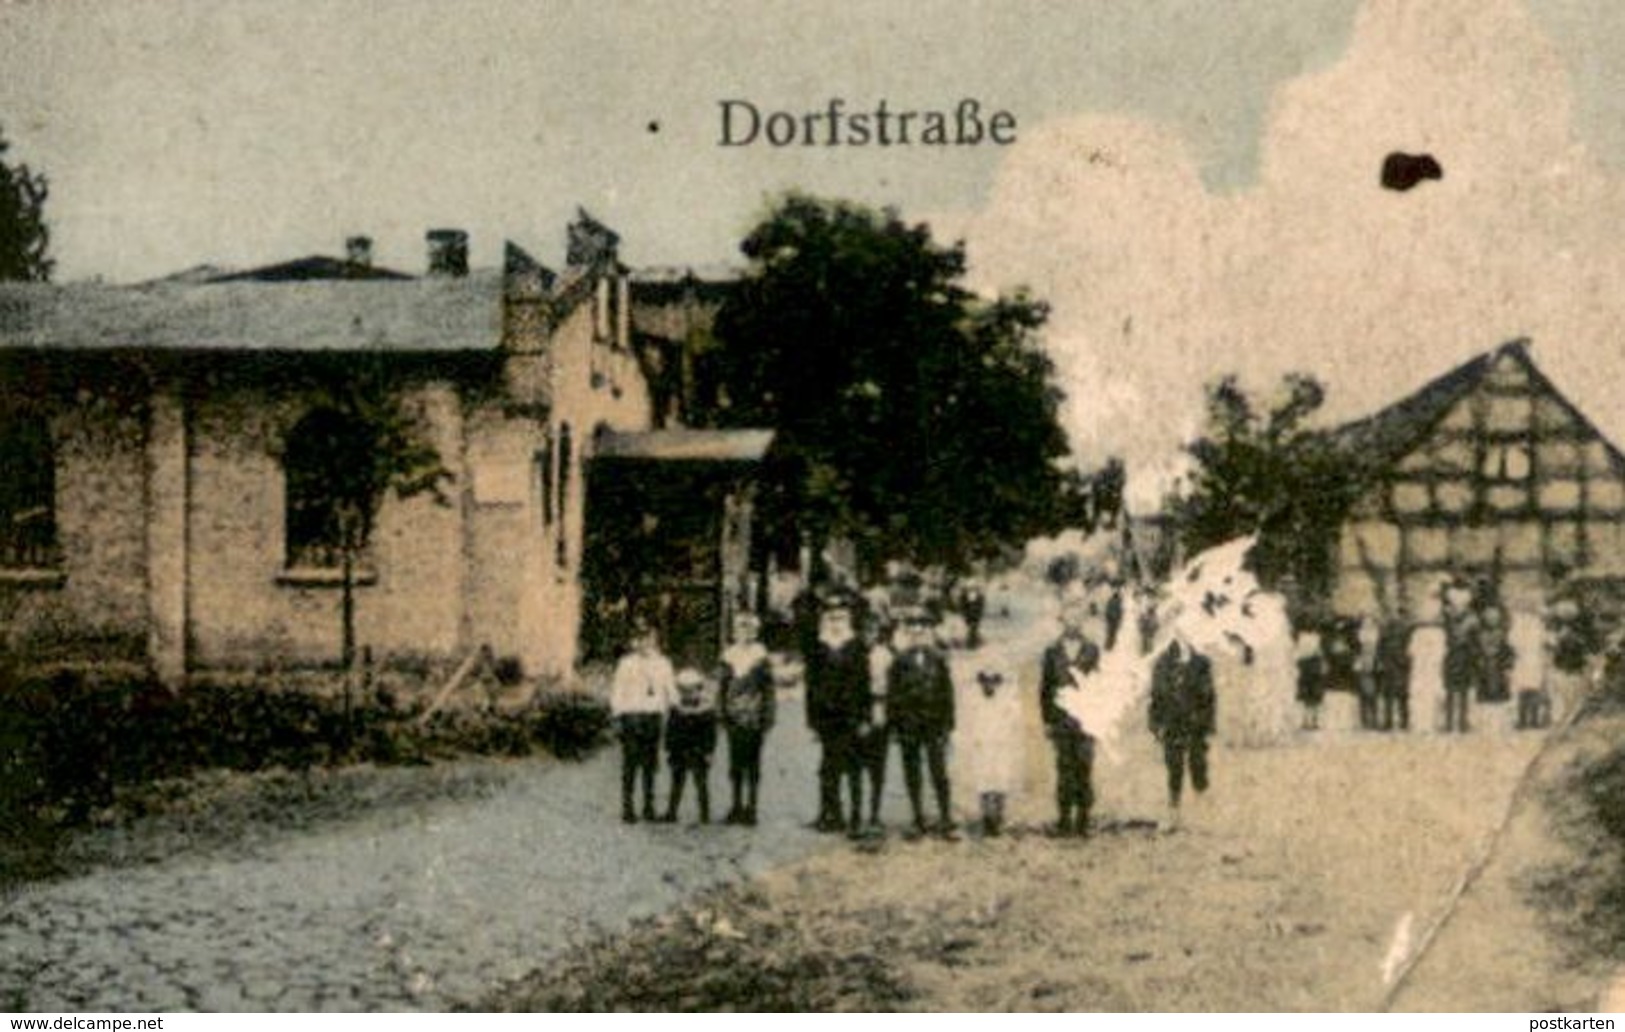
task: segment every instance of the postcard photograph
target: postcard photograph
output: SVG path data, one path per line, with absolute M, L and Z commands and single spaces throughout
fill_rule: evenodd
M 1625 408 L 1625 15 L 1607 0 L 1281 0 L 752 2 L 0 0 L 0 1009 L 27 1013 L 652 1011 L 1597 1012 L 1625 1008 Z

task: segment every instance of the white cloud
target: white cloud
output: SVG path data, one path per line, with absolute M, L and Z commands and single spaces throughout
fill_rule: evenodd
M 1347 419 L 1392 401 L 1459 362 L 1517 336 L 1533 337 L 1535 359 L 1612 438 L 1625 439 L 1625 409 L 1614 400 L 1614 385 L 1625 381 L 1625 244 L 1625 187 L 1574 138 L 1567 71 L 1517 0 L 1367 0 L 1345 57 L 1323 71 L 1288 82 L 1274 96 L 1256 184 L 1230 195 L 1209 193 L 1183 140 L 1171 129 L 1133 119 L 1084 116 L 1038 126 L 1005 159 L 986 208 L 961 227 L 981 283 L 1028 283 L 1055 305 L 1049 335 L 1070 396 L 1067 421 L 1085 461 L 1117 451 L 1139 466 L 1164 460 L 1200 421 L 1202 384 L 1229 370 L 1258 387 L 1295 368 L 1320 374 L 1331 386 L 1327 415 Z M 1383 156 L 1394 150 L 1432 153 L 1445 175 L 1403 194 L 1379 187 Z

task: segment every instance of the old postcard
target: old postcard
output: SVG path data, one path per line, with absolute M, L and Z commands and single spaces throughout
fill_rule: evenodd
M 1625 1002 L 1625 594 L 1624 219 L 1625 18 L 1606 0 L 1350 0 L 790 3 L 530 0 L 0 3 L 0 827 L 0 1007 L 24 1012 L 605 1011 L 1605 1011 Z

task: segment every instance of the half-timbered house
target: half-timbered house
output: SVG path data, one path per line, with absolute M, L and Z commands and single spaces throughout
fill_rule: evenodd
M 1440 583 L 1458 573 L 1482 585 L 1507 606 L 1532 607 L 1582 581 L 1605 595 L 1625 587 L 1625 458 L 1531 361 L 1528 342 L 1521 339 L 1474 358 L 1390 407 L 1342 429 L 1338 435 L 1359 471 L 1361 489 L 1337 540 L 1337 579 L 1330 604 L 1342 616 L 1398 614 L 1417 621 L 1433 620 Z

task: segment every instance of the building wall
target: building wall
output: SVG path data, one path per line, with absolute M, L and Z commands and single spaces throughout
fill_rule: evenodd
M 607 268 L 598 273 L 576 304 L 554 314 L 548 346 L 550 408 L 544 442 L 547 457 L 537 465 L 549 475 L 537 477 L 536 517 L 543 530 L 541 547 L 528 568 L 528 583 L 520 600 L 521 654 L 527 669 L 550 674 L 571 670 L 578 660 L 582 601 L 581 568 L 594 431 L 601 428 L 623 431 L 647 430 L 654 424 L 650 395 L 631 348 L 626 278 Z
M 25 657 L 140 661 L 147 649 L 147 578 L 144 499 L 144 408 L 139 401 L 87 395 L 62 402 L 48 418 L 56 456 L 55 515 L 62 562 L 56 570 L 8 571 L 0 577 L 0 596 L 9 646 Z
M 536 456 L 540 440 L 534 419 L 508 417 L 496 406 L 480 406 L 466 416 L 468 489 L 464 494 L 467 516 L 465 603 L 465 642 L 489 645 L 496 655 L 524 657 L 528 650 L 520 615 L 525 591 L 534 578 L 532 569 L 540 559 L 542 529 L 536 504 L 539 493 Z
M 335 571 L 295 571 L 286 567 L 284 476 L 279 454 L 287 433 L 312 406 L 312 399 L 243 390 L 212 394 L 192 411 L 189 463 L 187 642 L 193 668 L 298 665 L 338 662 L 341 652 L 341 591 Z M 369 582 L 356 590 L 357 644 L 372 647 L 377 658 L 447 656 L 459 648 L 463 626 L 463 507 L 457 498 L 464 486 L 461 406 L 452 387 L 438 384 L 415 390 L 409 400 L 421 410 L 423 426 L 453 476 L 451 504 L 440 504 L 432 495 L 383 499 L 370 543 Z
M 313 390 L 281 381 L 217 383 L 194 395 L 165 373 L 150 390 L 124 389 L 124 402 L 90 389 L 65 398 L 51 425 L 57 444 L 57 526 L 64 559 L 58 571 L 0 571 L 7 634 L 26 655 L 149 661 L 159 675 L 174 683 L 190 672 L 335 664 L 342 654 L 339 571 L 289 569 L 286 556 L 283 452 L 288 433 L 320 400 Z M 650 394 L 630 345 L 630 310 L 625 276 L 604 262 L 572 305 L 560 308 L 556 297 L 528 298 L 519 318 L 504 318 L 504 387 L 491 393 L 463 392 L 447 379 L 412 386 L 406 396 L 452 477 L 445 505 L 429 495 L 383 500 L 356 595 L 357 642 L 383 663 L 394 657 L 453 659 L 480 645 L 520 658 L 528 674 L 567 674 L 577 661 L 583 537 L 595 429 L 642 430 L 652 427 Z M 572 443 L 567 456 L 560 447 L 567 426 Z

